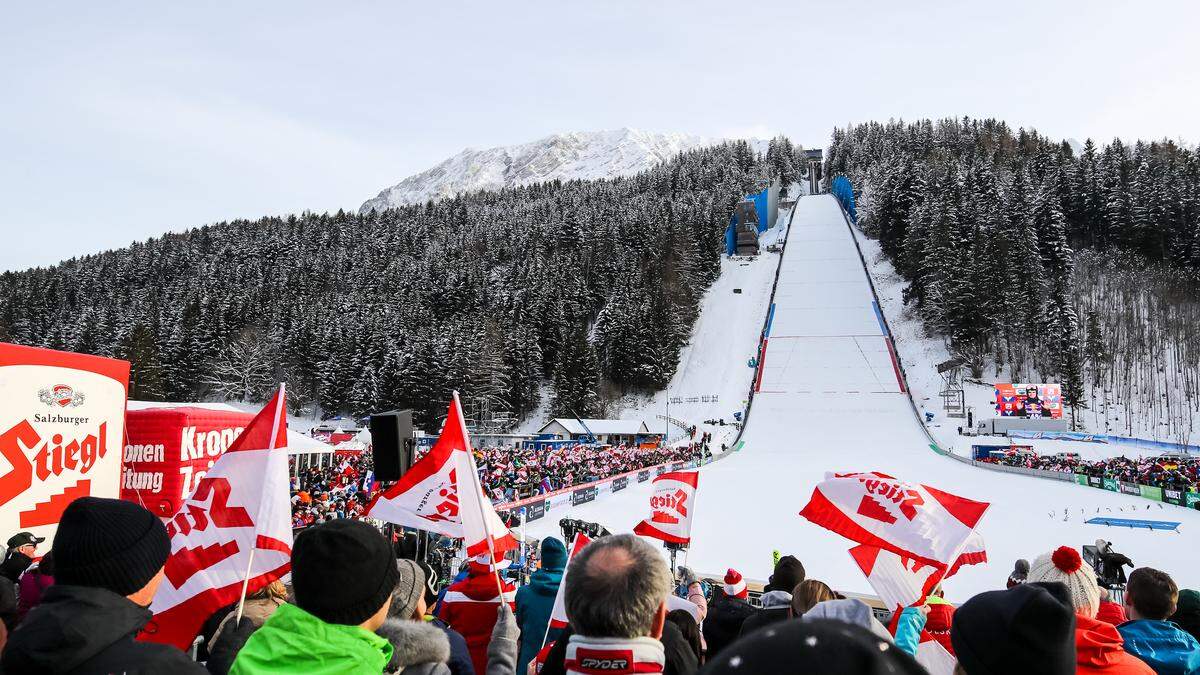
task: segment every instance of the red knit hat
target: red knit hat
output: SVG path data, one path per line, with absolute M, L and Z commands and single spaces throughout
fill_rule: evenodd
M 741 574 L 730 567 L 727 572 L 724 578 L 724 590 L 727 595 L 744 599 L 748 597 L 748 591 L 746 583 Z

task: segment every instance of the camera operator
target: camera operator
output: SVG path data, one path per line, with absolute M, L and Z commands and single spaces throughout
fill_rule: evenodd
M 1098 538 L 1096 545 L 1099 567 L 1097 574 L 1102 585 L 1109 588 L 1124 588 L 1127 580 L 1123 567 L 1127 566 L 1134 567 L 1132 560 L 1123 554 L 1115 552 L 1112 548 L 1112 543 Z

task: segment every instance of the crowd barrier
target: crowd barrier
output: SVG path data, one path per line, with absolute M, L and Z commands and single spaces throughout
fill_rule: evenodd
M 1009 438 L 1040 440 L 1059 440 L 1097 443 L 1127 446 L 1159 452 L 1186 453 L 1200 453 L 1200 446 L 1128 437 L 1065 431 L 1043 431 L 1011 430 L 1006 433 Z

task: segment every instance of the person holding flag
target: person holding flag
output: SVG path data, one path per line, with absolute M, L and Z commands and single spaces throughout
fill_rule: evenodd
M 136 641 L 134 636 L 151 622 L 152 615 L 147 607 L 162 581 L 171 546 L 165 527 L 157 516 L 136 503 L 114 499 L 83 497 L 71 502 L 64 510 L 53 543 L 56 566 L 56 583 L 46 590 L 41 603 L 10 636 L 0 661 L 0 670 L 7 673 L 169 673 L 173 675 L 205 674 L 206 670 L 174 646 Z
M 510 565 L 510 561 L 503 559 L 494 563 L 490 554 L 483 553 L 470 560 L 466 578 L 449 586 L 437 616 L 465 638 L 476 674 L 487 672 L 488 648 L 502 603 L 512 608 L 515 601 L 516 587 L 507 581 L 498 581 L 498 573 Z

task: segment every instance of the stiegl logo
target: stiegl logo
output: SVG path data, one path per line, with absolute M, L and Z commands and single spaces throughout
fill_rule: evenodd
M 63 384 L 57 384 L 50 387 L 45 387 L 39 390 L 38 397 L 41 402 L 51 407 L 77 407 L 83 404 L 86 400 L 86 396 L 81 392 L 74 390 L 71 386 Z

